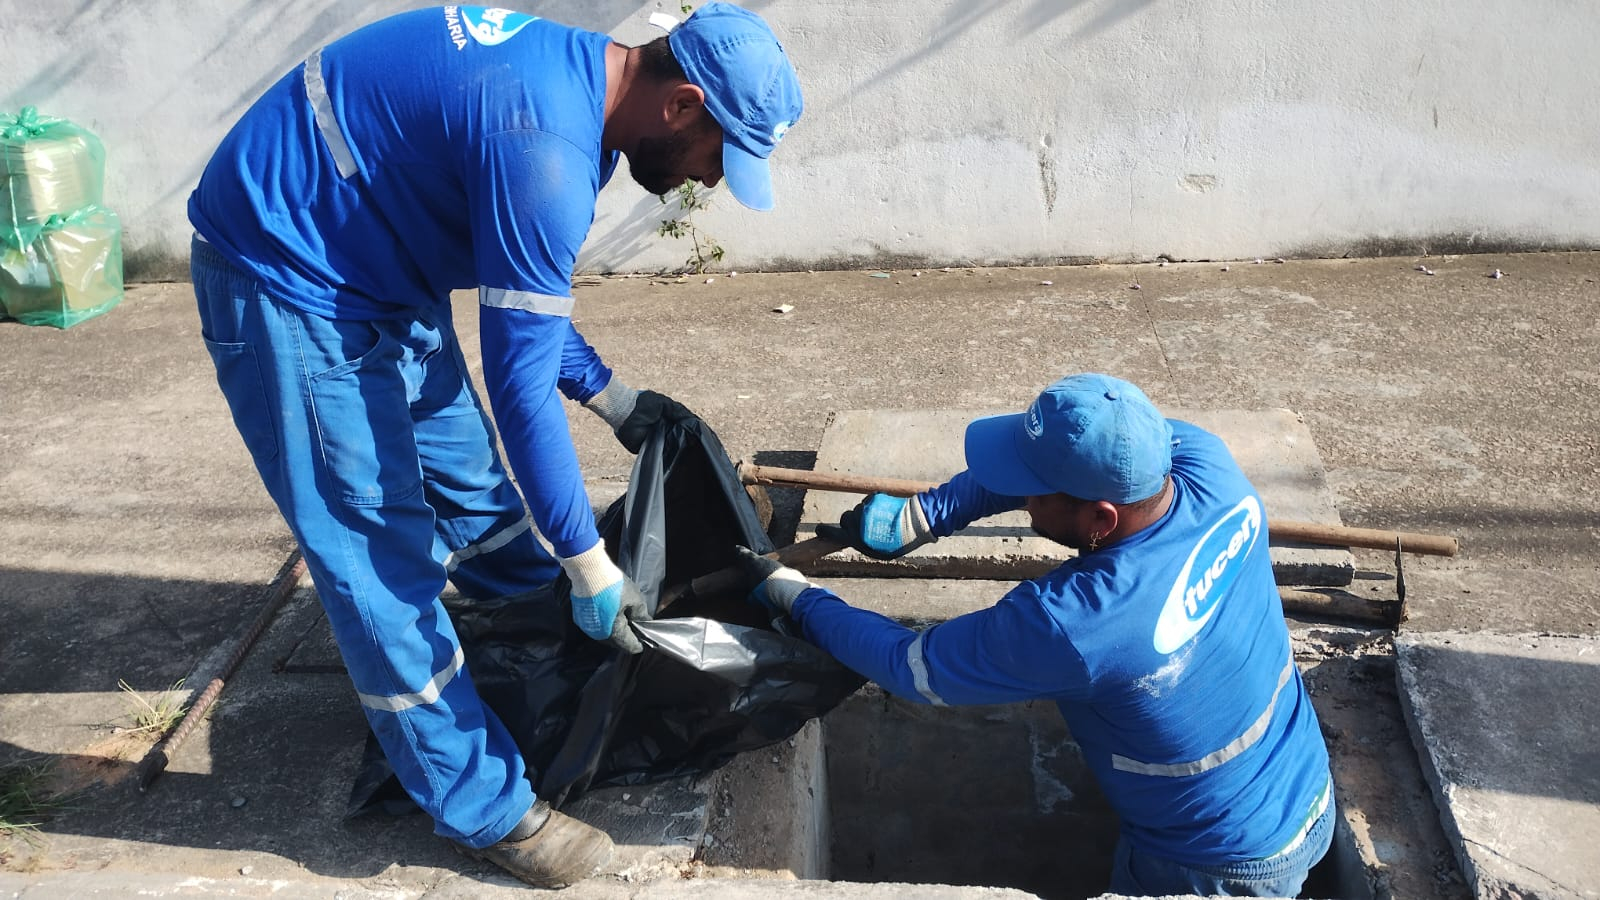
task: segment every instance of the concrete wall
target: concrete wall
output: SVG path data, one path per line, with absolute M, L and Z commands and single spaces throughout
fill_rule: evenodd
M 1600 246 L 1600 14 L 1585 0 L 1416 0 L 1410 3 L 1228 0 L 744 0 L 771 20 L 794 57 L 807 93 L 807 114 L 778 152 L 778 211 L 749 214 L 721 189 L 696 222 L 728 252 L 723 266 L 736 269 L 924 264 L 1370 254 Z M 417 4 L 326 0 L 142 0 L 5 1 L 5 27 L 0 30 L 0 110 L 30 104 L 96 129 L 109 147 L 108 201 L 124 217 L 129 276 L 183 276 L 187 243 L 184 201 L 216 140 L 266 86 L 320 44 L 367 21 Z M 582 266 L 591 271 L 653 271 L 681 265 L 689 245 L 655 236 L 663 206 L 620 174 L 603 197 Z M 657 33 L 643 22 L 649 12 L 679 5 L 631 0 L 551 0 L 514 6 L 639 43 Z

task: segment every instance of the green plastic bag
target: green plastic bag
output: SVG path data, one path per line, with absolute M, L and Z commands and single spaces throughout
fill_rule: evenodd
M 105 151 L 102 142 L 90 131 L 64 119 L 40 115 L 31 105 L 15 115 L 0 114 L 0 240 L 17 251 L 34 244 L 52 217 L 66 217 L 103 201 Z
M 69 216 L 51 216 L 33 241 L 19 249 L 0 241 L 0 317 L 11 318 L 32 325 L 48 325 L 63 329 L 106 312 L 118 304 L 124 295 L 120 220 L 113 211 L 93 205 L 76 211 Z

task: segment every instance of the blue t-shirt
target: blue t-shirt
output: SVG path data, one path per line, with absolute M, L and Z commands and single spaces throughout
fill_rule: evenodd
M 189 201 L 189 216 L 198 233 L 232 261 L 261 278 L 276 297 L 322 317 L 360 320 L 407 317 L 419 308 L 445 305 L 453 289 L 478 287 L 485 380 L 509 459 L 541 528 L 563 557 L 584 551 L 598 540 L 557 390 L 582 402 L 604 387 L 612 375 L 571 324 L 573 266 L 593 219 L 596 196 L 616 168 L 617 154 L 602 150 L 609 37 L 506 10 L 453 6 L 413 11 L 378 21 L 329 44 L 266 91 L 224 138 Z
M 1047 575 L 1018 585 L 994 606 L 914 633 L 875 613 L 854 609 L 820 587 L 803 592 L 793 608 L 808 638 L 900 697 L 939 704 L 987 704 L 1041 698 L 1054 700 L 1135 847 L 1185 865 L 1218 865 L 1270 857 L 1298 842 L 1328 801 L 1330 779 L 1327 753 L 1312 706 L 1293 659 L 1267 548 L 1267 526 L 1260 498 L 1218 438 L 1190 424 L 1171 420 L 1175 440 L 1172 506 L 1159 522 L 1109 547 L 1070 560 Z M 948 534 L 981 515 L 1016 507 L 1020 500 L 989 495 L 965 473 L 928 495 L 924 506 L 937 533 Z

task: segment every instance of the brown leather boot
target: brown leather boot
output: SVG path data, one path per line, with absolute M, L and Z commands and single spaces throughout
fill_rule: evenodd
M 614 843 L 606 833 L 552 809 L 545 801 L 539 800 L 505 839 L 484 848 L 476 849 L 457 844 L 457 849 L 470 857 L 494 863 L 526 883 L 540 888 L 562 888 L 587 878 L 611 858 Z

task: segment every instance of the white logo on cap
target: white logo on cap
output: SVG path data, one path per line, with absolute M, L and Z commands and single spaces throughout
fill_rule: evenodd
M 1042 437 L 1043 431 L 1042 415 L 1040 411 L 1038 402 L 1036 399 L 1028 409 L 1024 421 L 1024 427 L 1026 432 L 1031 438 L 1038 439 Z
M 773 143 L 775 144 L 781 141 L 793 123 L 788 121 L 784 121 L 776 125 L 773 129 L 771 136 Z

